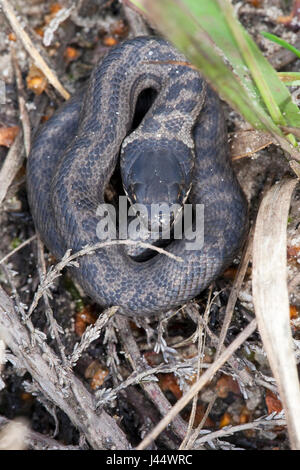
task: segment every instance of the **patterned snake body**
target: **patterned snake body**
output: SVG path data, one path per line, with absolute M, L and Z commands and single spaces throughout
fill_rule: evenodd
M 244 237 L 247 224 L 247 203 L 230 164 L 224 119 L 218 98 L 194 69 L 185 64 L 186 59 L 162 39 L 141 37 L 123 43 L 110 52 L 93 71 L 86 91 L 76 96 L 62 106 L 42 128 L 36 138 L 28 160 L 27 175 L 29 202 L 36 227 L 47 247 L 56 257 L 61 258 L 69 247 L 75 252 L 86 245 L 97 243 L 96 227 L 99 220 L 96 215 L 98 204 L 104 202 L 104 192 L 117 163 L 121 148 L 121 165 L 124 179 L 130 179 L 130 167 L 144 155 L 168 155 L 185 175 L 183 185 L 186 189 L 192 181 L 189 203 L 204 204 L 204 246 L 199 250 L 185 250 L 185 240 L 174 240 L 166 250 L 184 259 L 182 263 L 159 254 L 144 262 L 138 262 L 129 256 L 122 245 L 97 250 L 94 254 L 78 258 L 79 266 L 71 271 L 84 289 L 95 301 L 104 306 L 120 305 L 125 313 L 136 315 L 149 315 L 176 307 L 197 295 L 215 279 L 237 254 Z M 157 95 L 151 107 L 137 129 L 130 133 L 137 99 L 141 92 L 150 88 L 156 90 Z M 147 162 L 158 161 L 158 158 L 148 158 Z M 145 177 L 150 186 L 152 177 L 147 179 L 148 169 Z

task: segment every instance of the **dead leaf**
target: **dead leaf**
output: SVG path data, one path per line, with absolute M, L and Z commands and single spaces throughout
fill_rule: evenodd
M 107 36 L 105 37 L 104 37 L 102 41 L 105 46 L 110 47 L 115 46 L 117 44 L 117 40 L 112 36 Z
M 300 450 L 300 391 L 298 375 L 290 323 L 288 287 L 287 286 L 287 222 L 291 196 L 297 182 L 297 179 L 284 179 L 270 189 L 264 197 L 260 206 L 256 222 L 253 245 L 253 268 L 252 273 L 253 299 L 258 327 L 271 368 L 279 389 L 281 399 L 285 412 L 291 448 Z
M 254 130 L 241 130 L 231 134 L 229 139 L 231 156 L 232 160 L 236 160 L 241 158 L 250 156 L 262 149 L 273 143 L 272 139 L 270 135 L 262 132 Z
M 260 8 L 262 6 L 263 0 L 245 0 L 249 3 L 254 7 L 256 8 Z
M 76 313 L 75 320 L 75 331 L 77 335 L 81 337 L 85 331 L 87 327 L 88 326 L 95 323 L 97 318 L 97 316 L 92 312 L 90 307 L 86 305 L 83 309 Z
M 67 62 L 71 62 L 77 59 L 79 56 L 80 55 L 78 50 L 76 48 L 72 47 L 68 46 L 65 51 L 64 56 L 67 61 Z
M 270 414 L 274 412 L 279 413 L 282 411 L 282 404 L 278 397 L 271 391 L 269 390 L 266 391 L 265 401 L 267 406 L 268 412 L 268 414 Z
M 48 82 L 45 76 L 41 70 L 34 65 L 31 65 L 29 72 L 26 78 L 26 81 L 28 89 L 32 90 L 36 95 L 41 95 L 45 90 L 47 86 Z
M 228 412 L 225 412 L 221 418 L 220 420 L 219 427 L 222 428 L 231 424 L 233 424 L 232 417 Z
M 103 366 L 99 362 L 95 360 L 90 363 L 85 372 L 85 378 L 90 379 L 90 385 L 93 390 L 97 389 L 103 385 L 105 379 L 109 372 L 107 368 Z
M 226 398 L 230 392 L 231 392 L 237 395 L 240 395 L 240 389 L 238 383 L 230 376 L 224 375 L 223 374 L 217 382 L 216 387 L 216 389 L 218 397 L 222 398 Z
M 0 146 L 11 147 L 11 146 L 15 139 L 19 131 L 19 127 L 17 126 L 14 126 L 10 127 L 4 127 L 0 128 Z
M 289 306 L 290 312 L 290 319 L 294 319 L 298 318 L 299 314 L 297 306 L 293 305 L 291 305 Z
M 159 378 L 159 382 L 160 388 L 164 391 L 170 391 L 177 399 L 181 398 L 182 394 L 182 392 L 179 387 L 177 381 L 176 376 L 175 378 L 174 374 L 168 373 L 170 374 L 161 374 Z

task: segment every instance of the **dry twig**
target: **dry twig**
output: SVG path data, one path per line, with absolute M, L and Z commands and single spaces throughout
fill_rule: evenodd
M 48 80 L 52 85 L 61 95 L 66 100 L 70 98 L 70 94 L 63 86 L 60 82 L 56 74 L 48 65 L 36 48 L 29 36 L 23 28 L 20 23 L 13 9 L 7 0 L 0 0 L 0 5 L 2 8 L 3 12 L 11 27 L 18 39 L 19 39 L 37 67 L 42 71 Z
M 6 255 L 0 259 L 0 265 L 5 262 L 17 252 L 30 243 L 36 239 L 37 237 L 38 236 L 34 235 L 33 236 L 23 242 Z
M 256 321 L 252 320 L 251 322 L 239 335 L 225 350 L 216 360 L 202 375 L 198 381 L 194 383 L 187 393 L 180 399 L 164 417 L 145 439 L 141 442 L 137 448 L 137 450 L 142 450 L 148 447 L 149 444 L 153 441 L 190 401 L 214 375 L 218 370 L 256 329 Z
M 147 362 L 141 356 L 137 345 L 132 334 L 128 320 L 124 317 L 119 315 L 116 320 L 117 322 L 118 331 L 123 347 L 127 353 L 127 357 L 131 364 L 132 368 L 139 373 L 142 370 L 149 369 Z M 142 382 L 141 384 L 151 402 L 152 401 L 163 416 L 171 409 L 171 405 L 161 390 L 157 383 L 149 382 Z M 186 425 L 180 416 L 176 416 L 172 424 L 173 431 L 182 439 L 184 438 L 187 427 Z
M 38 330 L 34 330 L 35 340 L 34 345 L 27 329 L 20 320 L 12 301 L 0 286 L 0 335 L 20 363 L 31 375 L 38 387 L 46 398 L 64 411 L 69 417 L 71 421 L 85 436 L 92 447 L 96 449 L 105 449 L 113 447 L 119 449 L 129 449 L 129 444 L 124 434 L 113 419 L 103 410 L 97 413 L 95 409 L 94 400 L 92 396 L 77 377 L 68 369 L 64 367 L 58 358 L 47 344 L 43 335 Z
M 30 152 L 31 140 L 31 126 L 28 113 L 26 106 L 25 96 L 22 75 L 16 56 L 14 47 L 11 47 L 11 53 L 13 66 L 15 73 L 17 88 L 18 92 L 19 114 L 19 118 L 21 122 L 23 130 L 24 142 L 25 151 L 27 158 Z

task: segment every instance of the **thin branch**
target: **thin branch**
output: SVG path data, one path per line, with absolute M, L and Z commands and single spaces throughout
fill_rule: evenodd
M 28 157 L 30 151 L 31 141 L 31 126 L 28 112 L 26 106 L 24 88 L 21 70 L 16 57 L 15 48 L 11 46 L 11 52 L 12 62 L 15 74 L 18 94 L 18 100 L 20 115 L 19 115 L 23 130 L 24 141 L 24 145 L 26 156 Z
M 65 353 L 65 348 L 61 340 L 60 335 L 64 335 L 64 330 L 60 327 L 54 317 L 47 293 L 45 290 L 43 297 L 46 309 L 45 312 L 49 323 L 50 329 L 50 333 L 56 340 L 61 357 L 63 362 L 65 366 L 69 366 Z M 37 250 L 38 248 L 38 269 L 40 280 L 44 279 L 46 272 L 46 265 L 44 257 L 44 250 L 43 243 L 38 236 Z
M 100 334 L 103 329 L 107 324 L 111 317 L 116 314 L 120 307 L 112 307 L 101 313 L 94 325 L 88 326 L 85 331 L 81 338 L 80 342 L 75 344 L 73 351 L 69 359 L 71 365 L 75 366 L 78 360 L 82 354 L 89 346 L 92 342 L 99 338 Z
M 7 0 L 0 0 L 0 5 L 7 20 L 18 39 L 19 39 L 37 67 L 42 71 L 48 80 L 52 85 L 61 95 L 64 99 L 68 100 L 70 97 L 69 93 L 63 86 L 60 82 L 55 72 L 51 69 L 38 51 L 27 33 L 23 28 L 12 8 Z
M 197 373 L 196 380 L 199 380 L 202 367 L 201 367 L 204 350 L 206 337 L 206 328 L 203 332 L 203 327 L 198 317 L 198 323 L 197 328 L 198 332 L 197 337 L 198 335 L 198 352 L 197 369 Z M 189 420 L 187 433 L 178 450 L 185 449 L 186 445 L 189 440 L 194 424 L 197 406 L 198 397 L 198 393 L 193 397 L 192 409 Z M 212 303 L 214 299 L 212 299 L 212 287 L 210 287 L 209 294 L 205 310 L 203 317 L 203 324 L 207 326 L 210 311 Z
M 6 255 L 1 259 L 0 260 L 0 265 L 5 262 L 10 258 L 17 252 L 33 241 L 36 240 L 37 236 L 35 235 L 33 235 L 33 236 L 23 242 L 18 246 Z
M 234 426 L 227 426 L 218 431 L 210 432 L 201 437 L 196 440 L 196 445 L 194 449 L 203 444 L 212 440 L 222 438 L 226 436 L 231 435 L 235 433 L 244 431 L 252 429 L 269 428 L 273 428 L 276 426 L 286 426 L 286 420 L 278 418 L 272 419 L 264 418 L 266 419 L 259 419 L 255 421 L 248 423 L 238 425 Z
M 189 402 L 195 394 L 199 392 L 203 387 L 214 375 L 219 369 L 243 343 L 256 329 L 256 320 L 252 320 L 251 322 L 225 350 L 210 367 L 210 368 L 205 371 L 197 382 L 195 382 L 188 392 L 179 400 L 177 402 L 167 414 L 143 441 L 138 445 L 137 450 L 142 450 L 148 447 L 151 443 L 179 413 Z
M 55 266 L 51 266 L 47 274 L 40 284 L 36 293 L 33 300 L 32 304 L 29 309 L 28 316 L 29 318 L 38 304 L 40 299 L 55 279 L 61 275 L 61 272 L 67 265 L 78 266 L 75 262 L 76 258 L 94 253 L 98 249 L 100 249 L 116 245 L 128 245 L 139 246 L 146 249 L 151 249 L 161 254 L 163 254 L 179 262 L 183 262 L 182 258 L 176 256 L 159 247 L 153 246 L 151 244 L 142 242 L 138 242 L 130 240 L 112 240 L 105 242 L 100 242 L 91 246 L 87 246 L 81 250 L 71 255 L 71 250 L 67 250 L 61 261 Z
M 139 349 L 132 334 L 128 321 L 124 316 L 118 315 L 116 319 L 120 338 L 121 338 L 122 344 L 127 354 L 127 357 L 133 369 L 138 372 L 142 369 L 147 369 L 149 367 L 144 358 L 140 354 Z M 149 399 L 152 401 L 163 416 L 167 414 L 171 407 L 169 402 L 161 390 L 157 383 L 149 382 L 142 382 L 141 385 L 145 391 Z M 176 416 L 172 424 L 173 431 L 182 439 L 184 438 L 186 432 L 187 426 L 180 416 Z
M 33 333 L 35 340 L 34 344 L 27 328 L 21 321 L 12 300 L 0 286 L 0 336 L 16 357 L 19 362 L 31 375 L 35 383 L 46 398 L 65 412 L 73 424 L 83 433 L 90 444 L 95 449 L 106 450 L 107 446 L 125 450 L 131 448 L 124 433 L 113 419 L 102 409 L 100 414 L 95 411 L 94 398 L 78 378 L 73 374 L 71 370 L 63 365 L 60 360 L 46 342 L 44 336 L 40 331 L 35 329 Z

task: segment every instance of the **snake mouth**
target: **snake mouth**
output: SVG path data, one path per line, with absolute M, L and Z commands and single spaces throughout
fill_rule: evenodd
M 179 204 L 169 204 L 165 203 L 153 204 L 148 204 L 144 205 L 135 203 L 134 205 L 129 197 L 128 199 L 130 204 L 130 214 L 134 216 L 139 224 L 141 233 L 147 234 L 147 238 L 150 238 L 154 240 L 172 240 L 172 234 L 177 223 L 181 222 L 183 211 L 183 206 Z

